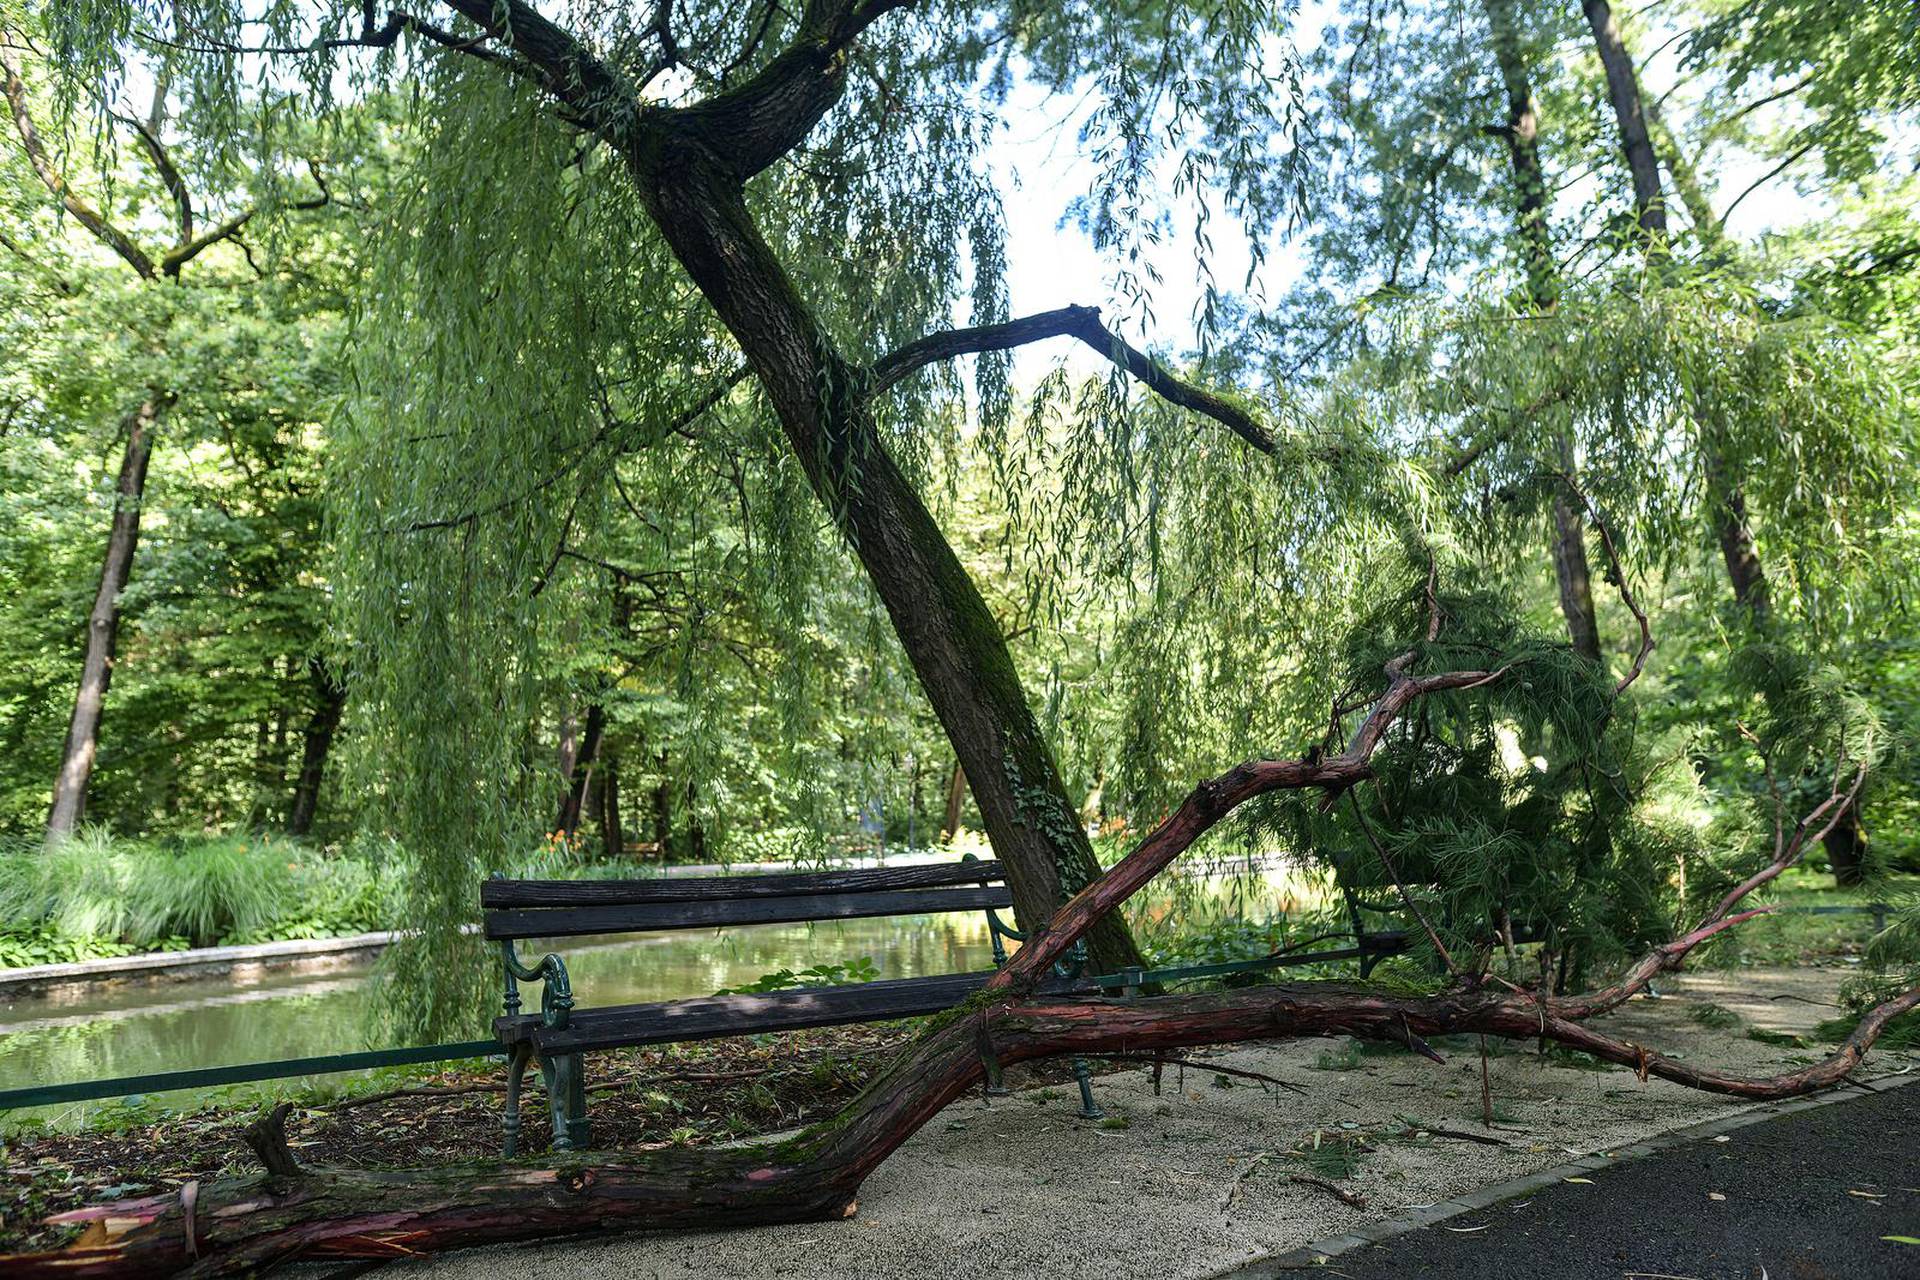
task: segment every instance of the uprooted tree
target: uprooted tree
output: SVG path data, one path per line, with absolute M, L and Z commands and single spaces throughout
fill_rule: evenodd
M 1698 1089 L 1761 1100 L 1796 1095 L 1843 1083 L 1889 1022 L 1920 1007 L 1920 986 L 1867 1010 L 1841 1048 L 1822 1062 L 1773 1077 L 1749 1078 L 1702 1069 L 1586 1025 L 1683 963 L 1698 946 L 1766 910 L 1743 907 L 1748 897 L 1798 862 L 1857 796 L 1869 760 L 1837 755 L 1826 797 L 1791 822 L 1774 778 L 1777 822 L 1765 859 L 1711 901 L 1688 928 L 1646 950 L 1605 987 L 1570 995 L 1553 995 L 1544 957 L 1537 986 L 1524 986 L 1498 974 L 1491 960 L 1508 924 L 1489 918 L 1456 930 L 1453 950 L 1414 899 L 1383 844 L 1373 850 L 1425 933 L 1448 977 L 1426 994 L 1336 981 L 1277 983 L 1213 993 L 1112 1000 L 1036 992 L 1067 949 L 1236 809 L 1275 794 L 1311 797 L 1324 809 L 1384 784 L 1381 768 L 1392 748 L 1417 736 L 1416 722 L 1438 706 L 1483 700 L 1536 677 L 1550 650 L 1501 652 L 1493 667 L 1423 669 L 1444 653 L 1450 605 L 1433 570 L 1406 602 L 1426 618 L 1419 640 L 1381 663 L 1366 694 L 1332 709 L 1326 748 L 1300 758 L 1252 760 L 1198 786 L 1174 814 L 1106 873 L 1067 902 L 975 997 L 934 1023 L 837 1116 L 779 1144 L 723 1149 L 588 1153 L 536 1162 L 429 1169 L 368 1171 L 301 1168 L 284 1145 L 284 1105 L 247 1130 L 266 1173 L 74 1212 L 55 1220 L 85 1228 L 65 1250 L 6 1259 L 11 1276 L 215 1275 L 249 1271 L 298 1257 L 399 1257 L 462 1246 L 592 1231 L 748 1225 L 848 1217 L 866 1176 L 943 1107 L 984 1081 L 988 1058 L 1007 1064 L 1063 1054 L 1137 1054 L 1187 1046 L 1300 1036 L 1345 1035 L 1398 1044 L 1439 1061 L 1429 1037 L 1464 1032 L 1552 1042 Z M 1653 637 L 1624 580 L 1606 523 L 1589 508 L 1643 637 L 1634 665 L 1607 691 L 1609 706 L 1639 675 Z M 1478 944 L 1474 954 L 1457 954 L 1461 939 Z

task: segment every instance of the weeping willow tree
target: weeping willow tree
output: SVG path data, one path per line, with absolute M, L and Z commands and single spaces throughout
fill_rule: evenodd
M 447 953 L 485 863 L 531 835 L 539 770 L 525 733 L 542 685 L 540 638 L 592 620 L 585 596 L 553 585 L 589 558 L 620 566 L 595 539 L 622 515 L 697 539 L 712 491 L 683 472 L 687 457 L 731 461 L 732 529 L 765 585 L 775 632 L 799 639 L 843 548 L 856 560 L 971 784 L 1032 938 L 977 998 L 931 1025 L 842 1115 L 774 1147 L 575 1155 L 520 1167 L 357 1173 L 305 1170 L 263 1136 L 271 1176 L 95 1211 L 80 1253 L 11 1261 L 22 1274 L 55 1273 L 81 1256 L 101 1273 L 246 1270 L 292 1253 L 432 1248 L 569 1230 L 845 1217 L 867 1173 L 998 1060 L 1343 1031 L 1434 1053 L 1426 1038 L 1451 1031 L 1548 1038 L 1699 1088 L 1774 1098 L 1843 1080 L 1888 1022 L 1920 1006 L 1920 989 L 1891 992 L 1829 1060 L 1760 1081 L 1701 1070 L 1586 1026 L 1755 912 L 1745 904 L 1796 863 L 1855 799 L 1882 751 L 1875 720 L 1806 671 L 1790 722 L 1809 746 L 1791 759 L 1765 746 L 1752 830 L 1716 832 L 1661 821 L 1652 803 L 1685 772 L 1641 737 L 1633 700 L 1655 639 L 1639 589 L 1690 506 L 1692 380 L 1712 376 L 1774 408 L 1836 365 L 1760 358 L 1744 381 L 1707 358 L 1729 315 L 1660 291 L 1561 299 L 1527 342 L 1501 342 L 1512 308 L 1380 306 L 1353 363 L 1307 386 L 1261 348 L 1274 323 L 1206 288 L 1200 352 L 1183 366 L 1144 351 L 1089 305 L 1009 317 L 997 209 L 983 158 L 1014 65 L 1049 89 L 1093 86 L 1084 137 L 1102 172 L 1081 216 L 1125 267 L 1112 284 L 1123 306 L 1143 306 L 1155 281 L 1133 251 L 1165 233 L 1154 184 L 1166 180 L 1258 229 L 1299 208 L 1309 168 L 1291 146 L 1305 92 L 1271 6 L 962 6 L 878 0 L 542 11 L 520 0 L 454 0 L 431 13 L 66 4 L 39 23 L 50 58 L 81 82 L 113 77 L 131 48 L 171 48 L 209 130 L 294 80 L 319 99 L 405 80 L 419 138 L 376 237 L 345 437 L 347 632 L 379 733 L 370 758 L 420 864 L 410 889 L 427 932 L 402 988 L 410 1021 L 434 1030 L 473 1016 L 465 985 L 482 967 Z M 1406 904 L 1438 971 L 1395 988 L 1306 981 L 1120 1003 L 1037 995 L 1054 962 L 1084 937 L 1103 967 L 1136 957 L 1115 910 L 1195 844 L 1237 823 L 1361 864 Z M 1116 767 L 1135 810 L 1169 815 L 1101 874 L 995 617 L 931 511 L 960 449 L 987 457 L 1039 618 L 1064 616 L 1066 567 L 1100 584 L 1124 695 Z M 1541 626 L 1512 546 L 1558 499 L 1595 531 L 1622 647 L 1595 660 Z M 1078 384 L 1059 374 L 1017 408 L 1007 382 L 1010 351 L 1057 339 L 1091 348 L 1112 372 Z M 1530 936 L 1571 968 L 1617 960 L 1607 986 L 1517 982 L 1501 957 Z M 1610 341 L 1608 373 L 1562 391 L 1553 374 Z M 781 658 L 803 734 L 806 647 Z M 1551 462 L 1570 435 L 1589 455 L 1577 479 Z M 1265 752 L 1193 787 L 1181 784 L 1251 750 Z M 1666 892 L 1669 865 L 1696 868 L 1684 894 Z
M 364 754 L 419 867 L 409 886 L 432 941 L 400 959 L 405 1021 L 434 1032 L 473 1016 L 461 963 L 444 962 L 480 871 L 531 837 L 537 769 L 522 733 L 541 689 L 538 636 L 566 627 L 564 594 L 544 589 L 583 531 L 604 527 L 618 504 L 617 476 L 666 476 L 688 444 L 724 431 L 746 440 L 739 484 L 790 633 L 804 629 L 809 587 L 831 563 L 807 490 L 857 559 L 966 774 L 1024 920 L 1036 924 L 1098 869 L 994 617 L 927 508 L 933 403 L 962 394 L 949 363 L 972 355 L 976 430 L 989 448 L 1011 413 L 1006 353 L 1031 342 L 1073 338 L 1105 354 L 1139 397 L 1160 397 L 1283 470 L 1291 452 L 1259 412 L 1177 375 L 1082 306 L 1008 320 L 997 200 L 983 169 L 1012 60 L 1054 89 L 1095 76 L 1100 104 L 1088 126 L 1106 171 L 1085 212 L 1104 244 L 1123 247 L 1158 235 L 1148 184 L 1172 141 L 1180 180 L 1257 223 L 1290 198 L 1282 164 L 1293 102 L 1275 14 L 1251 5 L 1201 15 L 1079 7 L 993 11 L 883 3 L 580 9 L 561 24 L 531 7 L 474 2 L 436 12 L 375 14 L 358 6 L 75 5 L 27 17 L 47 56 L 77 84 L 118 85 L 135 55 L 163 59 L 188 102 L 181 118 L 217 137 L 253 110 L 293 111 L 296 82 L 321 111 L 348 105 L 404 77 L 418 137 L 369 250 L 369 294 L 355 339 L 359 386 L 341 429 L 343 603 L 357 696 L 375 730 Z M 1172 433 L 1125 434 L 1126 477 L 1149 472 Z M 1100 965 L 1140 959 L 1118 922 L 1104 922 L 1090 940 Z M 1150 282 L 1122 277 L 1116 292 L 1137 303 Z M 1200 79 L 1180 70 L 1201 64 L 1238 70 Z

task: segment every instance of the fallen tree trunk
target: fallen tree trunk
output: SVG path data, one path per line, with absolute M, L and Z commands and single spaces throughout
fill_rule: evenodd
M 297 1257 L 398 1257 L 457 1247 L 612 1230 L 743 1226 L 850 1216 L 865 1177 L 940 1110 L 985 1079 L 985 1058 L 1008 1064 L 1052 1056 L 1126 1054 L 1252 1040 L 1344 1035 L 1400 1044 L 1440 1061 L 1426 1038 L 1459 1032 L 1554 1041 L 1689 1087 L 1756 1099 L 1792 1096 L 1842 1083 L 1891 1020 L 1920 1006 L 1920 988 L 1871 1010 L 1836 1054 L 1800 1071 L 1754 1079 L 1702 1070 L 1584 1026 L 1582 1020 L 1615 1008 L 1706 940 L 1765 910 L 1734 913 L 1741 900 L 1795 863 L 1858 794 L 1866 770 L 1837 770 L 1831 794 L 1790 829 L 1778 822 L 1768 863 L 1726 894 L 1691 931 L 1646 953 L 1610 988 L 1558 999 L 1452 967 L 1452 987 L 1431 995 L 1392 994 L 1360 983 L 1307 982 L 1120 1002 L 1033 994 L 1064 952 L 1241 803 L 1274 791 L 1315 788 L 1333 798 L 1371 777 L 1374 749 L 1403 712 L 1429 694 L 1476 689 L 1503 679 L 1510 668 L 1412 675 L 1419 651 L 1411 648 L 1383 665 L 1384 686 L 1339 754 L 1249 761 L 1197 787 L 1177 811 L 1122 860 L 1065 904 L 972 999 L 941 1017 L 838 1116 L 786 1142 L 759 1147 L 570 1155 L 538 1166 L 501 1163 L 399 1171 L 298 1170 L 272 1123 L 249 1132 L 270 1173 L 67 1213 L 52 1221 L 83 1226 L 81 1238 L 63 1250 L 0 1259 L 9 1277 L 217 1275 L 256 1270 Z M 1626 604 L 1641 623 L 1642 649 L 1615 694 L 1636 679 L 1653 642 L 1643 615 L 1621 576 L 1608 527 L 1590 507 Z M 1441 631 L 1442 611 L 1430 573 L 1428 642 Z
M 984 1045 L 1005 1064 L 1065 1054 L 1130 1053 L 1282 1037 L 1347 1035 L 1398 1043 L 1432 1055 L 1428 1036 L 1483 1032 L 1520 1040 L 1544 1036 L 1638 1071 L 1709 1091 L 1762 1100 L 1810 1092 L 1843 1082 L 1889 1020 L 1920 1005 L 1916 990 L 1871 1012 L 1840 1050 L 1819 1064 L 1779 1076 L 1751 1079 L 1702 1070 L 1566 1020 L 1529 995 L 1484 990 L 1397 997 L 1357 983 L 1308 982 L 1134 1001 L 994 999 L 951 1016 L 838 1117 L 784 1144 L 746 1148 L 589 1153 L 539 1166 L 493 1164 L 393 1171 L 309 1170 L 294 1176 L 259 1175 L 63 1215 L 59 1220 L 86 1225 L 83 1238 L 65 1250 L 3 1259 L 9 1277 L 212 1276 L 252 1271 L 295 1258 L 400 1257 L 458 1247 L 615 1230 L 742 1226 L 851 1217 L 863 1178 L 935 1114 L 983 1080 Z

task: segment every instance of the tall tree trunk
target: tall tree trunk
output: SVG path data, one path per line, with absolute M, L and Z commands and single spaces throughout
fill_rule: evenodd
M 1633 187 L 1636 219 L 1654 254 L 1660 253 L 1668 229 L 1658 165 L 1642 103 L 1635 68 L 1607 0 L 1583 0 L 1583 8 L 1592 32 L 1605 77 Z
M 766 392 L 801 465 L 861 561 L 966 772 L 996 854 L 1005 866 L 1018 920 L 1030 928 L 1046 921 L 1071 890 L 1098 876 L 1098 865 L 1028 703 L 998 624 L 917 493 L 886 451 L 859 393 L 857 371 L 839 354 L 756 227 L 744 203 L 742 175 L 714 152 L 701 132 L 692 130 L 627 153 L 648 209 L 675 255 L 732 333 Z M 1109 918 L 1088 940 L 1096 964 L 1109 969 L 1143 961 L 1123 923 Z M 804 105 L 824 111 L 840 90 L 830 83 L 831 99 Z
M 951 842 L 959 833 L 967 791 L 966 773 L 957 759 L 952 769 L 946 795 L 941 840 Z
M 605 725 L 605 714 L 602 704 L 594 703 L 589 706 L 584 729 L 572 757 L 568 788 L 562 798 L 554 830 L 571 840 L 580 825 L 585 808 L 589 784 Z
M 1584 519 L 1565 493 L 1556 493 L 1552 503 L 1555 533 L 1552 554 L 1559 590 L 1560 605 L 1573 649 L 1591 662 L 1601 662 L 1601 647 L 1584 536 Z M 1570 442 L 1562 440 L 1563 449 Z
M 1859 815 L 1859 805 L 1852 803 L 1822 838 L 1836 884 L 1842 887 L 1858 886 L 1865 878 L 1865 864 L 1869 838 Z
M 603 765 L 601 773 L 599 818 L 606 857 L 616 860 L 625 856 L 625 843 L 620 803 L 618 757 L 610 753 Z
M 1546 312 L 1556 305 L 1561 288 L 1547 218 L 1547 195 L 1538 148 L 1538 116 L 1511 0 L 1484 0 L 1494 49 L 1507 99 L 1507 119 L 1496 131 L 1504 138 L 1517 195 L 1515 225 L 1528 280 L 1528 302 L 1535 311 Z M 1569 495 L 1557 488 L 1552 502 L 1553 536 L 1552 553 L 1561 610 L 1573 649 L 1593 663 L 1601 661 L 1601 646 L 1585 539 L 1583 513 L 1573 505 Z M 1575 464 L 1573 440 L 1564 431 L 1556 442 L 1561 470 L 1572 476 Z
M 1527 274 L 1529 303 L 1538 311 L 1554 307 L 1560 292 L 1560 280 L 1548 222 L 1548 197 L 1538 149 L 1538 116 L 1512 0 L 1484 0 L 1494 50 L 1507 101 L 1507 118 L 1496 130 L 1505 142 L 1517 197 L 1516 229 Z
M 1710 519 L 1723 556 L 1734 598 L 1757 628 L 1764 632 L 1771 622 L 1771 602 L 1764 566 L 1758 555 L 1741 484 L 1729 461 L 1716 424 L 1696 406 L 1694 415 L 1703 451 Z M 1715 216 L 1698 174 L 1651 102 L 1646 105 L 1647 121 L 1659 140 L 1667 167 L 1701 244 L 1705 264 L 1709 267 L 1723 266 L 1731 257 L 1720 220 Z
M 672 819 L 671 786 L 667 773 L 668 755 L 662 751 L 656 759 L 660 777 L 652 790 L 651 802 L 653 839 L 662 863 L 666 862 L 670 856 L 672 837 Z
M 690 779 L 686 787 L 687 847 L 688 859 L 697 865 L 707 862 L 707 848 L 705 827 L 697 809 L 697 784 Z
M 315 707 L 303 735 L 302 761 L 287 821 L 288 834 L 305 837 L 311 831 L 324 778 L 324 768 L 342 720 L 346 699 L 346 688 L 322 659 L 315 657 L 308 662 L 316 699 Z
M 1652 107 L 1644 107 L 1632 60 L 1603 0 L 1588 0 L 1586 8 L 1597 42 L 1633 180 L 1639 224 L 1649 233 L 1649 259 L 1659 260 L 1666 229 L 1657 156 L 1650 136 L 1657 127 L 1668 153 L 1668 164 L 1711 264 L 1725 259 L 1726 249 L 1722 227 L 1712 211 L 1694 170 L 1679 153 L 1678 144 Z M 1704 458 L 1709 518 L 1723 557 L 1734 598 L 1758 634 L 1767 633 L 1771 619 L 1771 602 L 1764 565 L 1758 556 L 1741 485 L 1720 443 L 1721 434 L 1711 416 L 1696 405 L 1693 412 Z M 1838 883 L 1858 883 L 1865 840 L 1856 802 L 1849 805 L 1824 838 Z
M 141 509 L 155 434 L 172 397 L 152 392 L 126 421 L 126 439 L 115 494 L 115 504 L 103 567 L 95 600 L 89 615 L 81 677 L 58 772 L 55 779 L 46 835 L 50 843 L 72 833 L 84 816 L 86 792 L 96 758 L 102 710 L 112 676 L 119 619 L 119 598 L 128 580 L 139 537 Z

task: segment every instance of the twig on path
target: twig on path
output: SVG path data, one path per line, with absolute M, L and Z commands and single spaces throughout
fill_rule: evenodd
M 1488 1135 L 1465 1131 L 1436 1127 L 1408 1120 L 1403 1116 L 1402 1121 L 1408 1124 L 1409 1129 L 1427 1133 L 1435 1137 L 1455 1139 L 1483 1145 L 1505 1147 L 1511 1145 L 1508 1141 Z
M 1221 1211 L 1228 1209 L 1238 1197 L 1242 1185 L 1246 1178 L 1252 1174 L 1255 1169 L 1272 1157 L 1274 1153 L 1270 1150 L 1259 1152 L 1241 1169 L 1236 1173 L 1220 1203 Z
M 1313 1175 L 1301 1173 L 1294 1173 L 1289 1175 L 1288 1181 L 1295 1183 L 1320 1189 L 1332 1195 L 1348 1206 L 1360 1209 L 1364 1209 L 1368 1207 L 1365 1197 L 1357 1193 L 1346 1190 L 1327 1180 Z
M 1220 1075 L 1242 1078 L 1273 1085 L 1304 1096 L 1308 1091 L 1300 1086 L 1260 1072 L 1189 1059 L 1163 1055 L 1114 1054 L 1101 1056 L 1111 1062 L 1136 1062 L 1154 1065 L 1157 1069 L 1166 1065 L 1189 1066 L 1201 1071 L 1211 1071 Z

